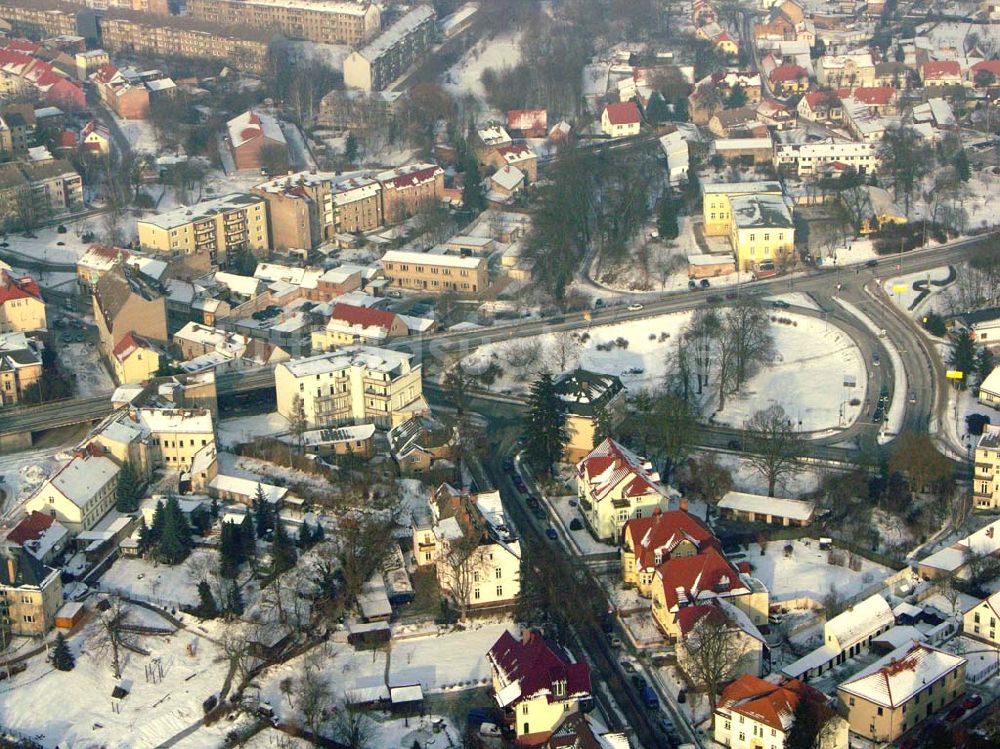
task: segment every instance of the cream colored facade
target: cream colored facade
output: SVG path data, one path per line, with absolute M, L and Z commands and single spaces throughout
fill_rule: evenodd
M 744 713 L 735 713 L 723 708 L 717 710 L 715 715 L 714 738 L 717 743 L 732 749 L 784 749 L 788 731 L 773 727 L 764 722 Z M 838 715 L 832 715 L 823 726 L 817 737 L 816 749 L 849 749 L 849 726 L 847 721 Z
M 422 401 L 421 364 L 411 365 L 411 355 L 374 347 L 354 346 L 314 356 L 280 363 L 274 370 L 278 412 L 290 420 L 294 418 L 300 402 L 301 412 L 309 428 L 338 426 L 346 424 L 374 423 L 381 428 L 388 428 L 410 416 L 403 410 Z
M 4 565 L 3 573 L 0 577 L 0 626 L 14 636 L 37 637 L 44 636 L 54 624 L 55 615 L 63 603 L 62 583 L 59 570 L 47 567 L 19 550 L 10 552 L 9 556 L 0 558 L 0 564 Z M 30 570 L 18 569 L 22 565 L 30 565 Z M 18 584 L 11 583 L 19 580 Z
M 852 89 L 860 87 L 871 87 L 875 85 L 875 65 L 868 53 L 839 56 L 831 55 L 821 56 L 816 63 L 816 70 L 817 80 L 821 88 L 845 88 Z
M 995 647 L 1000 649 L 1000 629 L 997 625 L 1000 620 L 1000 614 L 998 610 L 1000 606 L 1000 594 L 995 594 L 984 600 L 964 613 L 962 629 L 964 633 L 976 639 L 981 640 Z
M 703 198 L 703 219 L 706 236 L 732 236 L 732 216 L 731 199 L 748 195 L 782 195 L 782 188 L 780 182 L 764 182 L 703 184 L 702 188 Z
M 976 509 L 994 509 L 1000 506 L 1000 425 L 986 425 L 976 447 L 974 463 L 973 498 Z
M 45 482 L 36 494 L 25 503 L 25 511 L 38 511 L 51 515 L 74 534 L 91 529 L 115 504 L 115 491 L 119 466 L 106 456 L 84 454 L 76 457 Z
M 645 598 L 651 598 L 655 576 L 655 568 L 639 569 L 637 564 L 636 555 L 634 550 L 636 541 L 631 537 L 631 529 L 627 526 L 623 535 L 620 557 L 622 562 L 623 582 L 628 585 L 634 585 L 641 596 Z M 662 556 L 661 560 L 683 557 L 693 556 L 698 553 L 698 548 L 692 541 L 684 539 L 677 544 L 669 553 Z
M 892 742 L 965 694 L 966 658 L 949 654 L 921 644 L 909 649 L 901 648 L 838 687 L 838 701 L 847 715 L 851 731 L 861 737 L 877 742 Z
M 363 42 L 379 31 L 381 18 L 379 6 L 373 3 L 341 2 L 330 0 L 189 0 L 187 7 L 188 13 L 192 18 L 222 26 L 243 25 L 266 30 L 280 29 L 287 37 L 314 42 L 356 45 Z
M 144 382 L 155 376 L 160 367 L 160 352 L 152 346 L 147 344 L 139 344 L 124 351 L 116 353 L 110 358 L 118 384 L 131 384 Z
M 153 460 L 169 469 L 185 470 L 190 469 L 202 458 L 216 446 L 212 414 L 206 409 L 172 409 L 168 410 L 156 409 L 139 409 L 137 413 L 138 421 L 150 436 Z
M 762 626 L 767 624 L 769 609 L 769 593 L 760 582 L 752 579 L 745 581 L 745 587 L 723 594 L 726 600 L 748 616 L 755 625 Z M 652 609 L 654 620 L 661 630 L 669 639 L 676 640 L 680 638 L 680 629 L 677 619 L 678 606 L 667 602 L 662 584 L 653 584 L 652 589 Z
M 266 204 L 263 198 L 257 195 L 235 193 L 212 200 L 203 202 L 191 207 L 184 207 L 138 221 L 139 242 L 142 247 L 160 252 L 202 256 L 209 266 L 227 265 L 235 253 L 247 250 L 258 256 L 265 255 L 270 246 L 269 241 Z
M 384 273 L 394 287 L 436 293 L 454 292 L 460 294 L 470 294 L 482 292 L 488 287 L 488 259 L 484 257 L 471 257 L 407 251 L 391 250 L 382 255 L 381 264 Z
M 12 298 L 0 303 L 0 333 L 37 331 L 46 329 L 47 325 L 45 305 L 42 299 L 30 296 L 21 296 L 17 298 Z

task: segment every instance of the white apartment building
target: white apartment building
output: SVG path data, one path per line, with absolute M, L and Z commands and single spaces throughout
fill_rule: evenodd
M 815 174 L 818 168 L 826 164 L 836 162 L 853 167 L 862 175 L 876 172 L 878 164 L 877 154 L 878 144 L 874 142 L 838 142 L 830 139 L 821 143 L 781 144 L 775 145 L 773 163 L 776 170 L 791 172 L 800 177 Z
M 387 349 L 364 346 L 352 346 L 321 354 L 280 363 L 274 370 L 278 412 L 292 421 L 301 402 L 301 412 L 309 428 L 337 426 L 348 424 L 372 423 L 382 428 L 389 428 L 424 407 L 421 378 L 421 365 L 411 363 L 412 355 Z
M 94 451 L 81 451 L 74 458 L 43 484 L 37 493 L 23 506 L 27 512 L 36 511 L 49 515 L 57 520 L 74 535 L 92 529 L 101 518 L 115 505 L 117 478 L 120 468 L 113 460 Z

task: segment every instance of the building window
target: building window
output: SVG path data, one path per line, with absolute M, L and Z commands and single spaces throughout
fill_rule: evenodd
M 503 589 L 502 585 L 498 585 L 496 588 L 496 593 L 497 597 L 502 597 L 503 595 Z

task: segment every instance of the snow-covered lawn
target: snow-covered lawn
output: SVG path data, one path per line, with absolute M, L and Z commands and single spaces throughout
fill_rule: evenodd
M 27 671 L 3 683 L 0 693 L 4 726 L 30 736 L 41 736 L 40 742 L 45 748 L 106 746 L 121 749 L 141 749 L 155 747 L 196 722 L 203 716 L 202 701 L 222 687 L 229 664 L 213 643 L 195 633 L 184 631 L 168 637 L 140 637 L 139 645 L 151 652 L 149 656 L 126 652 L 121 682 L 114 678 L 107 655 L 99 652 L 95 642 L 97 624 L 91 623 L 68 640 L 76 658 L 76 667 L 70 672 L 55 671 L 42 655 L 30 658 Z M 163 680 L 147 681 L 146 669 L 156 659 L 162 667 Z M 110 694 L 117 684 L 127 685 L 129 696 L 115 701 Z
M 66 371 L 75 375 L 76 389 L 76 394 L 81 397 L 85 397 L 106 394 L 110 395 L 115 388 L 115 383 L 102 360 L 97 346 L 90 342 L 65 344 L 57 351 L 61 367 Z
M 37 236 L 30 239 L 20 234 L 9 234 L 4 241 L 9 245 L 0 250 L 0 257 L 8 258 L 16 266 L 18 256 L 31 261 L 74 265 L 92 243 L 83 241 L 80 236 L 88 231 L 101 234 L 100 216 L 91 218 L 66 222 L 67 232 L 59 234 L 56 227 L 48 227 L 39 229 L 34 232 Z
M 974 447 L 979 438 L 968 433 L 966 418 L 970 415 L 979 414 L 990 417 L 992 423 L 997 423 L 1000 418 L 997 411 L 990 407 L 982 404 L 973 396 L 971 388 L 964 391 L 953 388 L 950 380 L 947 392 L 948 403 L 942 424 L 940 424 L 939 434 L 945 438 L 952 449 L 956 457 L 964 459 L 969 457 L 968 447 L 970 443 Z
M 464 54 L 462 58 L 443 75 L 443 88 L 454 96 L 472 94 L 482 101 L 486 94 L 481 82 L 482 73 L 487 69 L 492 68 L 498 71 L 513 67 L 519 63 L 521 58 L 520 43 L 522 32 L 514 31 L 488 39 L 480 40 Z
M 571 506 L 570 501 L 576 503 L 576 496 L 552 496 L 545 499 L 549 508 L 557 514 L 558 518 L 552 520 L 553 524 L 561 524 L 563 532 L 571 537 L 573 542 L 580 553 L 586 556 L 617 551 L 618 546 L 598 541 L 588 530 L 579 506 Z M 570 530 L 570 522 L 575 519 L 579 520 L 582 527 L 578 530 Z
M 757 411 L 773 404 L 781 405 L 801 431 L 810 432 L 849 426 L 859 417 L 865 397 L 866 370 L 860 351 L 848 335 L 826 321 L 779 311 L 776 316 L 780 319 L 790 319 L 793 324 L 772 323 L 771 328 L 775 340 L 776 360 L 772 366 L 762 369 L 739 394 L 728 396 L 724 410 L 716 413 L 715 422 L 740 427 Z M 843 386 L 849 378 L 853 378 L 856 387 Z M 858 405 L 850 405 L 854 399 Z
M 763 301 L 769 303 L 777 301 L 782 301 L 795 307 L 800 307 L 821 313 L 822 308 L 814 301 L 810 294 L 802 292 L 787 292 L 789 293 L 777 294 L 763 297 Z
M 250 442 L 256 437 L 276 435 L 289 432 L 289 425 L 287 420 L 277 412 L 220 420 L 217 427 L 219 442 L 222 448 L 233 449 L 239 444 Z
M 932 304 L 941 292 L 945 292 L 949 287 L 935 286 L 929 282 L 947 280 L 951 272 L 949 266 L 944 266 L 917 273 L 896 276 L 882 282 L 882 287 L 895 304 L 908 313 L 916 316 L 920 314 Z M 921 292 L 913 289 L 913 283 L 925 281 L 930 292 L 919 304 L 916 308 L 911 309 Z
M 761 371 L 746 384 L 741 394 L 728 397 L 726 409 L 715 416 L 717 422 L 741 425 L 753 412 L 777 403 L 807 431 L 819 431 L 849 425 L 859 416 L 861 406 L 851 406 L 848 401 L 853 398 L 864 400 L 865 367 L 860 352 L 850 339 L 836 327 L 824 321 L 783 310 L 773 316 L 789 320 L 794 324 L 771 323 L 777 355 L 775 362 Z M 577 338 L 565 346 L 566 334 L 545 334 L 527 339 L 485 345 L 466 358 L 463 363 L 471 369 L 483 368 L 492 360 L 504 371 L 492 388 L 499 392 L 525 393 L 536 371 L 546 368 L 553 370 L 578 366 L 594 371 L 617 375 L 631 392 L 659 386 L 663 381 L 671 346 L 691 318 L 689 312 L 656 316 L 589 329 L 587 341 Z M 536 346 L 540 349 L 536 363 L 527 369 L 511 366 L 509 360 L 527 347 Z M 843 386 L 845 375 L 854 376 L 859 386 L 850 389 Z M 620 339 L 628 343 L 623 347 L 615 343 Z
M 750 544 L 747 553 L 747 559 L 754 568 L 753 575 L 763 582 L 769 590 L 772 602 L 807 596 L 820 601 L 833 587 L 841 597 L 851 597 L 867 587 L 892 575 L 892 570 L 859 557 L 861 564 L 860 572 L 845 567 L 828 564 L 829 552 L 819 550 L 817 540 L 797 540 L 792 541 L 774 541 L 767 545 L 765 555 L 761 557 L 759 544 Z M 786 558 L 783 548 L 790 543 L 793 548 L 792 554 Z M 844 556 L 846 565 L 847 552 L 841 552 Z
M 136 154 L 143 154 L 156 155 L 159 149 L 155 131 L 152 124 L 149 120 L 143 120 L 123 119 L 109 109 L 104 109 L 113 119 L 118 129 Z
M 760 494 L 767 494 L 767 482 L 760 472 L 744 458 L 737 454 L 719 452 L 716 456 L 717 462 L 729 470 L 732 475 L 734 490 Z M 793 474 L 787 477 L 784 482 L 779 482 L 776 493 L 787 498 L 800 498 L 816 490 L 820 485 L 823 473 L 818 469 L 808 465 L 800 465 Z M 697 508 L 693 502 L 690 510 L 700 518 L 704 518 L 704 506 Z
M 431 692 L 485 685 L 490 677 L 490 669 L 485 654 L 506 629 L 517 630 L 513 623 L 494 623 L 482 624 L 472 623 L 466 631 L 454 631 L 439 635 L 433 635 L 393 641 L 389 661 L 388 679 L 391 686 L 400 686 L 419 683 L 425 692 Z
M 183 605 L 193 605 L 197 603 L 197 581 L 193 579 L 190 571 L 191 565 L 196 564 L 199 557 L 204 557 L 215 563 L 217 559 L 217 553 L 210 549 L 195 549 L 184 563 L 172 566 L 136 558 L 119 557 L 100 579 L 99 585 L 102 590 L 113 592 L 143 600 L 161 601 L 172 606 Z
M 71 458 L 66 446 L 46 449 L 35 449 L 10 455 L 0 456 L 0 477 L 5 499 L 0 507 L 0 516 L 10 516 L 23 501 L 27 500 L 47 478 Z

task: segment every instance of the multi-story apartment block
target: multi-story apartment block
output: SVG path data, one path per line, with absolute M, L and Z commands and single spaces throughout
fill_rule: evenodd
M 973 498 L 976 509 L 994 509 L 1000 506 L 1000 425 L 988 425 L 984 427 L 983 433 L 976 445 L 974 465 Z
M 207 452 L 209 457 L 214 459 L 215 439 L 212 413 L 207 409 L 169 409 L 141 408 L 134 411 L 134 419 L 149 436 L 152 448 L 150 454 L 153 462 L 169 469 L 180 470 L 191 470 Z
M 299 172 L 263 183 L 253 188 L 253 193 L 260 196 L 267 202 L 272 246 L 275 250 L 312 249 L 324 242 L 334 239 L 336 234 L 370 231 L 382 225 L 382 213 L 381 186 L 377 181 L 363 177 L 345 178 L 329 172 Z
M 200 256 L 194 259 L 197 265 L 223 266 L 228 264 L 236 253 L 249 251 L 257 255 L 265 254 L 269 247 L 265 200 L 259 196 L 242 193 L 233 193 L 218 198 L 143 219 L 138 222 L 139 243 L 142 247 L 161 252 Z
M 109 357 L 124 337 L 131 333 L 136 333 L 145 338 L 160 342 L 168 340 L 166 316 L 166 300 L 158 290 L 144 281 L 140 274 L 130 268 L 119 265 L 101 277 L 94 289 L 92 302 L 97 326 L 105 353 Z
M 6 548 L 0 558 L 0 627 L 8 634 L 18 636 L 43 637 L 53 625 L 56 613 L 63 604 L 62 585 L 60 571 L 44 565 L 20 547 Z
M 344 62 L 344 81 L 346 86 L 367 91 L 378 91 L 384 89 L 426 53 L 433 42 L 435 33 L 435 14 L 431 5 L 417 5 L 405 14 L 369 43 L 348 55 Z
M 74 534 L 91 529 L 115 505 L 117 478 L 120 468 L 116 462 L 104 455 L 103 447 L 95 446 L 77 452 L 74 458 L 43 484 L 36 494 L 25 503 L 25 510 L 43 512 L 55 518 Z
M 11 112 L 0 114 L 0 155 L 13 156 L 21 156 L 27 153 L 30 129 L 25 121 L 24 117 L 17 113 Z
M 769 262 L 778 264 L 790 258 L 794 250 L 794 228 L 790 198 L 765 194 L 754 194 L 730 198 L 732 222 L 730 239 L 737 261 L 738 268 L 745 271 L 752 270 L 757 264 Z
M 161 57 L 175 57 L 221 60 L 241 70 L 258 73 L 265 71 L 268 49 L 269 36 L 261 32 L 247 33 L 250 29 L 240 28 L 238 37 L 230 29 L 184 18 L 172 16 L 157 23 L 146 23 L 128 18 L 105 17 L 101 22 L 102 42 L 105 48 L 114 52 L 143 54 Z
M 763 194 L 781 196 L 783 190 L 779 181 L 763 181 L 759 182 L 729 183 L 710 183 L 702 185 L 703 205 L 703 218 L 706 236 L 730 236 L 732 229 L 732 216 L 731 199 L 735 197 Z
M 37 331 L 46 329 L 46 319 L 45 304 L 38 285 L 30 276 L 14 277 L 8 270 L 0 269 L 0 333 Z
M 315 42 L 359 45 L 378 33 L 381 21 L 379 6 L 368 2 L 339 2 L 332 0 L 189 0 L 187 6 L 188 14 L 194 19 L 224 26 L 247 26 L 267 30 L 279 30 L 287 37 Z
M 25 201 L 29 201 L 38 218 L 83 208 L 83 193 L 81 177 L 66 160 L 55 159 L 44 162 L 14 162 L 0 165 L 0 215 L 16 226 Z
M 504 710 L 504 719 L 515 732 L 515 745 L 540 746 L 546 743 L 552 735 L 567 719 L 586 709 L 592 699 L 589 666 L 584 662 L 572 662 L 570 657 L 545 641 L 539 633 L 525 628 L 519 640 L 506 631 L 487 653 L 492 672 L 492 692 L 500 708 Z
M 413 548 L 418 567 L 435 566 L 438 582 L 443 593 L 460 607 L 477 608 L 512 604 L 520 593 L 520 545 L 507 526 L 499 492 L 495 490 L 474 495 L 443 483 L 428 501 L 429 512 L 416 513 L 413 522 Z
M 869 142 L 834 141 L 832 138 L 820 143 L 784 144 L 776 144 L 774 148 L 774 166 L 777 170 L 802 176 L 815 175 L 820 167 L 835 162 L 853 167 L 859 174 L 868 174 L 876 172 L 878 165 L 878 144 Z
M 660 482 L 659 474 L 653 470 L 652 464 L 610 438 L 607 438 L 576 464 L 578 498 L 583 516 L 597 537 L 619 542 L 625 525 L 630 519 L 650 516 L 657 509 L 665 509 L 672 494 Z
M 24 399 L 26 389 L 40 380 L 42 375 L 41 348 L 38 342 L 22 333 L 0 334 L 0 406 L 15 405 Z
M 414 409 L 419 409 L 423 401 L 420 363 L 412 364 L 412 355 L 386 349 L 364 346 L 353 346 L 322 354 L 281 363 L 274 369 L 278 412 L 290 420 L 303 415 L 309 427 L 327 427 L 358 423 L 372 423 L 381 428 L 389 428 L 411 416 Z
M 441 200 L 444 193 L 444 173 L 440 166 L 435 164 L 417 163 L 379 173 L 374 177 L 382 186 L 383 221 L 388 224 L 399 223 L 411 217 L 425 207 Z
M 26 3 L 26 7 L 5 3 L 0 8 L 0 18 L 9 22 L 15 34 L 36 38 L 44 38 L 60 36 L 71 36 L 77 34 L 76 17 L 74 13 L 66 12 L 60 10 L 32 7 Z
M 848 719 L 851 731 L 859 737 L 878 743 L 895 741 L 902 735 L 965 693 L 965 673 L 967 661 L 964 657 L 939 650 L 923 643 L 908 642 L 861 671 L 838 686 L 838 700 Z
M 389 250 L 381 259 L 383 273 L 393 286 L 435 293 L 454 292 L 460 294 L 479 293 L 489 286 L 487 258 L 396 250 Z

